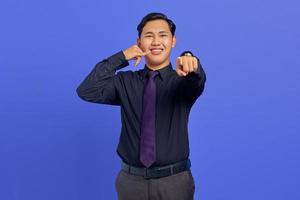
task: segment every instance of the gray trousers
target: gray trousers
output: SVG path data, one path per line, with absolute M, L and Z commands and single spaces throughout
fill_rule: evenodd
M 191 171 L 185 171 L 171 176 L 154 179 L 146 179 L 140 176 L 129 174 L 121 170 L 117 176 L 115 183 L 116 188 L 119 200 L 193 200 L 195 189 L 195 185 L 193 177 Z

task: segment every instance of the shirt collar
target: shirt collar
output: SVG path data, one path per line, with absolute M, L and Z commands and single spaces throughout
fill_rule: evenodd
M 161 79 L 162 80 L 164 81 L 167 77 L 170 73 L 171 75 L 172 69 L 173 71 L 172 65 L 170 62 L 168 65 L 164 67 L 159 70 L 157 70 L 159 73 L 159 75 L 158 75 Z M 147 75 L 150 70 L 147 66 L 146 64 L 144 68 L 142 71 L 142 78 L 145 79 L 146 79 Z

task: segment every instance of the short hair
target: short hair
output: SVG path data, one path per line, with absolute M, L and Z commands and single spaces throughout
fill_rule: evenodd
M 160 13 L 152 12 L 143 17 L 143 18 L 140 23 L 139 23 L 137 27 L 138 35 L 140 38 L 143 29 L 146 24 L 150 21 L 157 20 L 163 20 L 167 22 L 169 26 L 170 30 L 172 34 L 172 36 L 174 36 L 176 28 L 176 26 L 174 22 L 165 15 L 166 14 Z

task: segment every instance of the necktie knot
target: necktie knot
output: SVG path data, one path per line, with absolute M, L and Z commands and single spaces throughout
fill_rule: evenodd
M 154 79 L 158 74 L 158 71 L 149 71 L 149 73 L 148 74 L 150 79 Z

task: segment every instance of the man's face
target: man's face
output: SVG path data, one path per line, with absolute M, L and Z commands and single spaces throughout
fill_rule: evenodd
M 139 37 L 137 41 L 139 48 L 140 48 L 145 52 L 149 51 L 150 50 L 151 52 L 145 56 L 146 64 L 150 67 L 155 68 L 159 68 L 164 67 L 169 64 L 170 60 L 170 55 L 172 47 L 174 47 L 176 43 L 176 39 L 175 36 L 173 37 L 168 24 L 165 20 L 155 20 L 147 22 L 142 31 L 140 38 Z

